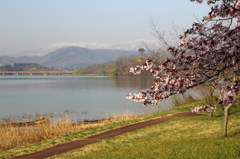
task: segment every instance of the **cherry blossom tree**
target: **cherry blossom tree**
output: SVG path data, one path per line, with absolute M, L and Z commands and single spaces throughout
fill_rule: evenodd
M 207 82 L 219 81 L 219 79 L 223 77 L 225 85 L 219 91 L 224 94 L 221 98 L 217 99 L 217 103 L 224 105 L 224 117 L 222 137 L 226 137 L 227 133 L 228 109 L 236 102 L 240 103 L 238 96 L 239 89 L 240 59 L 240 1 L 236 0 L 224 0 L 220 1 L 216 0 L 206 0 L 207 4 L 211 6 L 211 10 L 207 16 L 203 17 L 202 22 L 193 23 L 191 28 L 185 31 L 183 35 L 180 35 L 180 39 L 182 40 L 178 46 L 169 46 L 168 50 L 171 55 L 165 62 L 158 66 L 153 63 L 154 59 L 148 59 L 144 65 L 133 68 L 130 68 L 130 73 L 139 74 L 144 70 L 150 71 L 155 78 L 154 80 L 155 84 L 149 89 L 145 90 L 138 94 L 131 95 L 131 93 L 125 97 L 137 102 L 141 102 L 145 105 L 156 105 L 163 100 L 164 100 L 175 94 L 184 93 L 189 89 Z M 207 111 L 211 112 L 215 111 L 216 107 L 215 105 L 210 105 L 206 106 L 198 107 L 191 110 L 193 112 L 198 112 Z M 190 0 L 198 3 L 202 3 L 202 0 Z

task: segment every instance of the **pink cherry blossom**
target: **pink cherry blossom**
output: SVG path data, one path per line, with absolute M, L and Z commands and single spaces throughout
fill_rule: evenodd
M 227 84 L 221 88 L 221 92 L 225 94 L 221 99 L 217 99 L 218 103 L 225 106 L 236 101 L 236 97 L 233 95 L 239 93 L 239 79 L 234 77 L 240 73 L 240 26 L 233 24 L 234 21 L 239 21 L 240 17 L 240 1 L 236 0 L 223 0 L 220 5 L 216 0 L 206 0 L 207 4 L 212 6 L 210 12 L 206 16 L 202 18 L 202 22 L 193 23 L 191 28 L 187 29 L 180 37 L 182 40 L 178 46 L 169 46 L 168 50 L 171 55 L 165 62 L 158 66 L 154 65 L 154 59 L 149 59 L 144 65 L 133 68 L 130 68 L 130 72 L 134 74 L 140 74 L 142 70 L 148 71 L 155 77 L 154 84 L 150 90 L 146 90 L 138 94 L 132 96 L 128 94 L 127 98 L 138 102 L 142 102 L 143 105 L 156 105 L 163 100 L 164 100 L 177 93 L 183 93 L 187 90 L 204 83 L 217 81 L 221 78 L 224 77 Z M 216 106 L 208 106 L 191 109 L 193 111 L 197 110 L 201 111 L 205 110 L 210 112 L 215 110 Z M 202 3 L 202 0 L 190 0 L 193 2 Z M 213 25 L 207 25 L 212 22 L 216 23 Z

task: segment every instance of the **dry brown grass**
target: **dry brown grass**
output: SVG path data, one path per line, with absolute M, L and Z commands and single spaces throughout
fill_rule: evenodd
M 213 95 L 217 95 L 216 91 L 213 91 L 211 95 L 211 92 L 212 86 L 207 84 L 203 84 L 196 87 L 190 92 L 185 93 L 184 95 L 182 94 L 177 94 L 171 97 L 171 99 L 173 106 L 178 106 L 184 104 L 190 103 L 203 100 L 206 100 L 206 103 L 209 104 L 211 103 L 210 100 L 213 101 Z
M 110 114 L 105 115 L 105 118 L 98 120 L 91 120 L 87 122 L 73 120 L 75 115 L 67 111 L 62 114 L 58 115 L 59 116 L 53 118 L 52 115 L 48 115 L 44 114 L 40 117 L 40 115 L 36 113 L 34 116 L 25 114 L 21 116 L 14 116 L 10 115 L 10 116 L 6 118 L 2 118 L 0 122 L 0 151 L 34 143 L 49 139 L 58 137 L 64 135 L 82 130 L 84 130 L 95 127 L 106 125 L 114 122 L 126 120 L 133 118 L 132 114 L 128 110 L 124 113 L 115 113 L 114 111 Z
M 172 104 L 174 107 L 177 106 L 185 104 L 194 102 L 199 101 L 202 99 L 198 97 L 199 98 L 195 97 L 189 93 L 187 94 L 183 94 L 185 95 L 179 94 L 177 94 L 171 97 L 171 100 Z

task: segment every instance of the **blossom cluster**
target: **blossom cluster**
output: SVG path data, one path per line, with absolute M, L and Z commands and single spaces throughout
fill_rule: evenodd
M 192 28 L 188 29 L 180 37 L 182 40 L 178 46 L 170 46 L 168 49 L 172 56 L 159 66 L 154 65 L 154 59 L 149 59 L 144 65 L 135 67 L 130 69 L 130 72 L 136 74 L 140 74 L 142 70 L 149 71 L 155 77 L 154 84 L 149 90 L 145 90 L 138 94 L 133 95 L 128 95 L 127 98 L 138 102 L 142 102 L 144 106 L 150 104 L 155 105 L 159 102 L 166 99 L 172 95 L 179 93 L 183 94 L 186 90 L 207 82 L 216 81 L 223 77 L 228 80 L 227 85 L 220 90 L 224 95 L 221 99 L 217 99 L 218 103 L 225 106 L 236 101 L 236 96 L 239 91 L 239 79 L 234 77 L 238 77 L 240 72 L 240 26 L 236 25 L 233 26 L 233 21 L 239 21 L 240 17 L 240 2 L 237 0 L 228 0 L 222 1 L 222 4 L 215 4 L 216 1 L 212 0 L 208 0 L 207 3 L 212 6 L 208 16 L 203 17 L 202 21 L 205 23 L 193 23 Z M 213 20 L 215 24 L 209 27 L 208 23 L 212 22 Z M 199 3 L 203 0 L 191 0 Z
M 216 109 L 216 105 L 208 105 L 204 106 L 200 106 L 192 108 L 190 108 L 192 113 L 195 112 L 201 112 L 201 113 L 206 111 L 209 112 L 215 112 L 217 108 Z
M 220 99 L 216 98 L 218 99 L 216 99 L 219 104 L 223 104 L 225 106 L 229 104 L 229 103 L 233 103 L 236 102 L 236 94 L 238 94 L 239 90 L 239 85 L 240 81 L 235 81 L 230 84 L 232 85 L 225 86 L 220 89 L 220 92 L 224 94 L 224 96 Z M 240 100 L 238 97 L 238 102 L 240 105 Z

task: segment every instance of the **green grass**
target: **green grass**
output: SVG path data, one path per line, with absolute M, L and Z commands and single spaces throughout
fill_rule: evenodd
M 234 158 L 232 159 L 240 158 L 240 121 L 239 117 L 231 115 L 229 118 L 229 130 L 228 137 L 224 138 L 220 138 L 222 127 L 222 117 L 215 117 L 209 118 L 208 116 L 194 117 L 186 117 L 176 118 L 172 120 L 152 126 L 141 129 L 114 137 L 102 140 L 101 142 L 96 143 L 62 154 L 51 157 L 51 159 L 56 158 L 120 158 L 171 158 L 225 158 Z
M 240 108 L 234 105 L 230 113 L 229 121 L 228 138 L 220 139 L 223 118 L 222 116 L 223 112 L 221 109 L 217 109 L 216 116 L 209 118 L 208 116 L 194 117 L 186 117 L 178 118 L 159 124 L 141 129 L 111 138 L 105 139 L 100 142 L 96 143 L 62 154 L 51 157 L 52 158 L 160 158 L 223 158 L 228 153 L 230 154 L 230 158 L 236 158 L 236 156 L 240 158 L 239 152 L 240 134 L 240 127 L 239 112 Z M 170 110 L 134 118 L 130 120 L 118 122 L 107 125 L 65 135 L 57 138 L 44 141 L 0 152 L 0 159 L 8 158 L 38 151 L 60 144 L 86 138 L 89 136 L 103 132 L 112 129 L 118 128 L 123 126 L 156 118 L 162 117 L 184 111 L 191 111 L 189 108 L 207 104 L 203 101 L 192 103 L 179 106 Z

